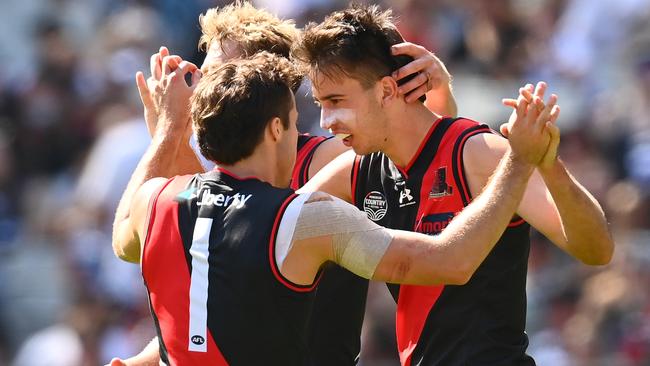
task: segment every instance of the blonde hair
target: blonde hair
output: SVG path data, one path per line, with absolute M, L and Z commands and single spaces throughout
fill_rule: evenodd
M 288 58 L 293 44 L 297 42 L 300 36 L 300 32 L 292 20 L 283 20 L 264 10 L 256 8 L 247 1 L 238 1 L 221 8 L 214 8 L 210 9 L 199 17 L 202 35 L 199 41 L 199 48 L 206 51 L 214 41 L 222 43 L 227 40 L 235 43 L 244 57 L 249 57 L 260 51 L 265 51 L 283 56 Z

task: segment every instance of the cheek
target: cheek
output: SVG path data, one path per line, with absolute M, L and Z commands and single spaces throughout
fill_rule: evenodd
M 332 123 L 337 122 L 349 125 L 353 123 L 357 120 L 357 115 L 356 110 L 352 109 L 341 108 L 334 110 L 326 117 L 328 121 Z

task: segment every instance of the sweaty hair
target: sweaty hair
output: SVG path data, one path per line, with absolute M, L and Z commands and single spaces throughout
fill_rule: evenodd
M 250 156 L 262 139 L 265 127 L 273 118 L 279 117 L 286 131 L 289 126 L 289 113 L 293 105 L 292 90 L 301 82 L 302 74 L 288 59 L 266 52 L 261 52 L 249 58 L 233 60 L 211 70 L 200 79 L 191 100 L 191 115 L 200 151 L 205 157 L 218 163 L 230 165 Z
M 222 43 L 227 40 L 234 42 L 238 47 L 244 57 L 249 57 L 260 51 L 265 51 L 289 58 L 291 47 L 298 41 L 300 33 L 292 20 L 282 20 L 265 10 L 257 9 L 247 1 L 237 1 L 222 8 L 211 8 L 199 18 L 202 34 L 199 43 L 199 48 L 205 51 L 209 48 L 211 43 L 215 41 Z
M 321 24 L 310 23 L 306 26 L 300 42 L 293 50 L 294 56 L 306 66 L 312 81 L 319 73 L 335 80 L 343 75 L 353 78 L 359 81 L 364 88 L 368 88 L 385 76 L 389 76 L 394 71 L 411 62 L 413 58 L 406 56 L 392 56 L 390 47 L 404 41 L 394 24 L 391 10 L 382 11 L 378 6 L 353 5 L 348 9 L 331 13 Z M 411 74 L 397 83 L 401 85 L 417 75 Z M 424 97 L 419 99 L 424 102 Z

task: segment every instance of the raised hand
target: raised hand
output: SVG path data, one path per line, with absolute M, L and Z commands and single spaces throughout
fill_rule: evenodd
M 556 104 L 557 96 L 552 94 L 546 106 L 538 95 L 532 95 L 528 87 L 520 88 L 520 96 L 515 102 L 511 99 L 504 100 L 504 104 L 516 107 L 513 113 L 514 117 L 508 125 L 508 139 L 514 155 L 520 159 L 534 165 L 539 166 L 555 160 L 559 141 L 559 130 L 556 130 L 555 122 L 559 115 L 559 108 Z M 553 151 L 550 150 L 553 145 Z
M 559 143 L 560 133 L 558 128 L 555 124 L 559 116 L 560 108 L 557 104 L 558 97 L 554 93 L 550 96 L 548 101 L 544 106 L 543 99 L 544 95 L 547 89 L 547 84 L 544 82 L 538 82 L 533 92 L 533 84 L 528 84 L 520 89 L 520 94 L 518 99 L 511 99 L 507 98 L 502 101 L 504 105 L 512 107 L 514 109 L 510 117 L 508 122 L 500 126 L 501 133 L 508 138 L 513 124 L 520 116 L 517 108 L 523 100 L 527 103 L 538 103 L 536 110 L 538 114 L 539 123 L 545 123 L 545 127 L 550 139 L 547 152 L 540 163 L 540 168 L 549 167 L 557 160 L 557 150 Z
M 165 61 L 166 66 L 172 71 L 176 69 L 183 60 L 180 56 L 174 55 L 170 55 L 169 51 L 166 47 L 162 46 L 157 53 L 153 54 L 150 59 L 150 70 L 151 76 L 145 80 L 144 73 L 140 72 L 136 73 L 136 83 L 144 109 L 144 115 L 148 131 L 152 137 L 155 133 L 160 111 L 160 106 L 156 105 L 153 93 L 155 93 L 157 83 L 159 83 L 163 73 L 163 61 Z M 189 98 L 186 103 L 189 103 Z
M 161 75 L 150 94 L 152 100 L 157 109 L 158 120 L 161 126 L 157 126 L 156 134 L 158 129 L 164 128 L 168 131 L 183 131 L 183 135 L 188 139 L 190 130 L 190 98 L 201 76 L 201 73 L 197 66 L 187 61 L 182 61 L 176 66 L 177 60 L 175 56 L 166 56 L 162 58 L 161 69 Z M 187 73 L 191 73 L 191 82 L 189 86 L 186 82 L 185 77 Z
M 399 80 L 411 74 L 418 73 L 418 75 L 399 87 L 399 93 L 405 95 L 406 102 L 413 102 L 426 93 L 431 90 L 436 89 L 443 85 L 447 85 L 450 81 L 451 77 L 443 62 L 425 48 L 419 45 L 408 42 L 404 42 L 392 46 L 391 51 L 393 55 L 407 55 L 413 57 L 413 61 L 397 70 L 391 75 L 394 79 Z

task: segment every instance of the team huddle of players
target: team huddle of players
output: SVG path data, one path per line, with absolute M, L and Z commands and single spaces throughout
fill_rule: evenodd
M 282 20 L 245 2 L 209 10 L 200 19 L 202 33 L 200 46 L 208 52 L 201 69 L 162 48 L 151 59 L 151 76 L 135 75 L 152 141 L 136 168 L 116 212 L 113 236 L 114 252 L 122 259 L 140 264 L 158 337 L 142 353 L 128 360 L 112 360 L 115 365 L 258 365 L 355 365 L 359 358 L 361 329 L 369 280 L 386 282 L 397 303 L 396 332 L 401 365 L 535 365 L 525 350 L 526 278 L 531 225 L 572 256 L 589 265 L 608 264 L 614 247 L 601 206 L 569 173 L 557 155 L 559 140 L 557 96 L 545 97 L 546 83 L 523 86 L 515 99 L 503 99 L 513 114 L 498 134 L 483 124 L 457 117 L 450 76 L 442 62 L 426 49 L 403 40 L 389 13 L 374 6 L 350 6 L 298 31 L 292 21 Z M 294 95 L 304 76 L 310 79 L 313 97 L 321 109 L 321 127 L 336 137 L 299 135 Z

